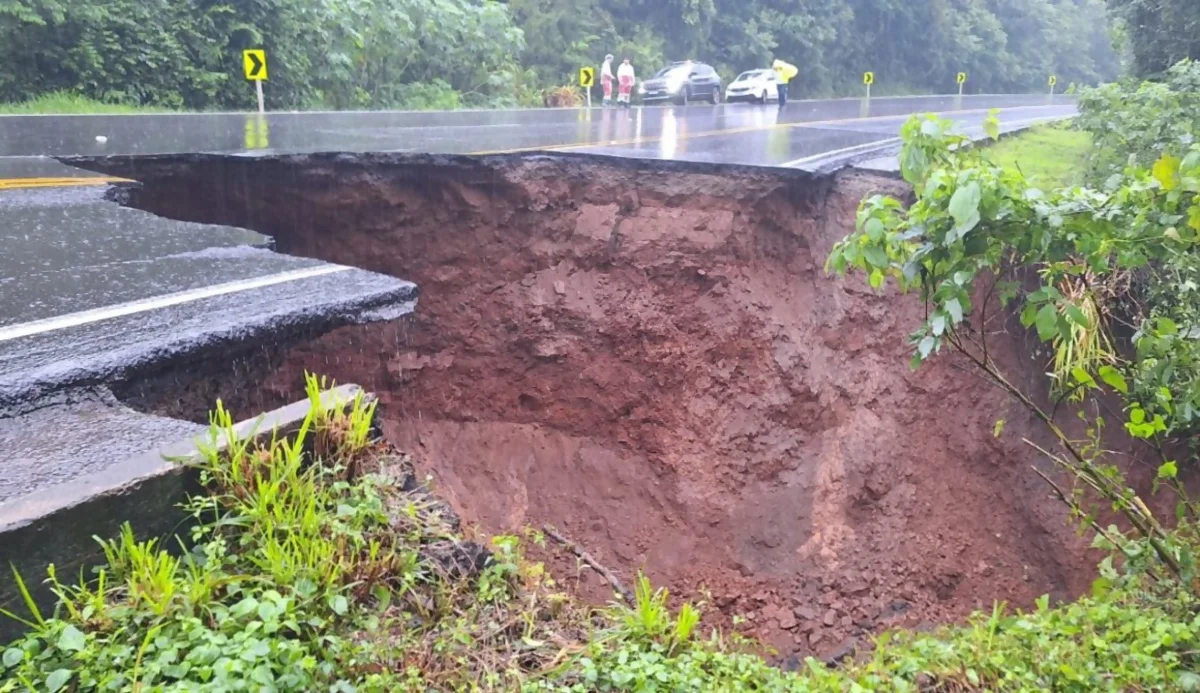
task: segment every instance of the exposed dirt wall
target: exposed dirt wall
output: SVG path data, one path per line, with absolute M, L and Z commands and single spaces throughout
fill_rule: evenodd
M 106 170 L 146 181 L 130 203 L 167 216 L 252 227 L 276 237 L 278 251 L 348 264 L 415 280 L 422 292 L 416 315 L 402 321 L 347 328 L 287 349 L 266 360 L 265 396 L 293 396 L 305 368 L 379 392 L 386 435 L 415 456 L 464 518 L 496 533 L 551 522 L 627 578 L 643 566 L 656 581 L 695 596 L 706 586 L 722 609 L 748 615 L 748 630 L 785 651 L 827 653 L 854 636 L 900 622 L 910 625 L 954 618 L 999 599 L 1026 605 L 1043 592 L 1064 598 L 1085 589 L 1092 571 L 1059 508 L 1027 469 L 1033 458 L 1019 440 L 1035 429 L 1024 412 L 949 358 L 910 373 L 906 337 L 922 310 L 914 298 L 872 293 L 858 277 L 844 282 L 826 276 L 821 265 L 833 243 L 851 230 L 857 201 L 872 190 L 904 194 L 896 181 L 855 175 L 820 180 L 803 173 L 554 157 L 467 159 L 321 156 L 253 160 L 215 157 L 105 164 Z M 1010 362 L 1019 366 L 1024 346 L 997 337 Z M 579 587 L 599 599 L 606 595 L 594 578 Z M 993 423 L 1006 418 L 1005 435 L 993 437 Z

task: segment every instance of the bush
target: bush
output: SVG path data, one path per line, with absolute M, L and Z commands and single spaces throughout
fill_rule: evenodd
M 1148 167 L 1165 153 L 1181 154 L 1196 142 L 1200 130 L 1200 62 L 1185 60 L 1170 68 L 1165 82 L 1144 82 L 1126 81 L 1080 90 L 1078 127 L 1090 133 L 1093 138 L 1092 170 L 1097 182 L 1120 172 L 1128 165 Z

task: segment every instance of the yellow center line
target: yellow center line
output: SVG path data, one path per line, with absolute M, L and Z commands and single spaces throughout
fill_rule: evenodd
M 868 122 L 910 117 L 915 114 L 890 115 L 794 122 L 711 130 L 677 135 L 672 139 L 685 140 L 716 136 L 760 132 L 779 129 Z M 622 146 L 657 143 L 666 138 L 661 135 L 582 143 L 552 144 L 526 147 L 469 152 L 467 155 L 476 156 L 539 151 L 558 151 L 585 148 Z M 947 112 L 956 115 L 973 115 L 996 110 L 1000 112 L 1038 107 L 1040 106 L 1015 106 L 1001 109 L 976 109 Z
M 34 188 L 85 186 L 105 185 L 113 183 L 134 182 L 129 179 L 114 177 L 62 177 L 58 178 L 48 177 L 35 177 L 33 178 L 0 178 L 0 190 Z

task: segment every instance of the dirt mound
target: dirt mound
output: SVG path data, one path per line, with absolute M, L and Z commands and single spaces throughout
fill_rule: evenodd
M 415 317 L 340 330 L 276 355 L 265 389 L 291 397 L 305 368 L 378 391 L 388 438 L 415 457 L 465 519 L 495 534 L 550 522 L 627 578 L 643 566 L 654 580 L 692 597 L 707 589 L 723 612 L 745 614 L 747 630 L 786 652 L 827 653 L 852 637 L 890 625 L 942 621 L 1002 599 L 1025 605 L 1044 592 L 1063 599 L 1086 587 L 1090 565 L 1059 511 L 1027 469 L 1031 456 L 1019 441 L 1034 426 L 1018 407 L 949 360 L 909 373 L 905 335 L 919 317 L 917 301 L 829 279 L 820 267 L 831 245 L 851 228 L 858 199 L 874 190 L 897 191 L 895 181 L 855 176 L 821 180 L 800 173 L 539 157 L 477 160 L 342 156 L 240 160 L 213 157 L 139 165 L 136 175 L 149 184 L 131 203 L 169 216 L 247 226 L 276 236 L 279 250 L 393 274 L 417 282 L 422 294 Z M 580 587 L 599 599 L 609 594 L 594 575 Z M 992 436 L 996 419 L 1008 420 L 1003 437 Z M 576 575 L 573 561 L 562 562 L 563 574 Z

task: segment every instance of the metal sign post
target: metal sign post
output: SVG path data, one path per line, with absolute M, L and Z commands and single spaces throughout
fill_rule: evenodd
M 863 73 L 863 83 L 865 86 L 865 98 L 862 103 L 860 109 L 860 117 L 867 117 L 870 113 L 871 88 L 875 80 L 875 73 L 871 71 Z

